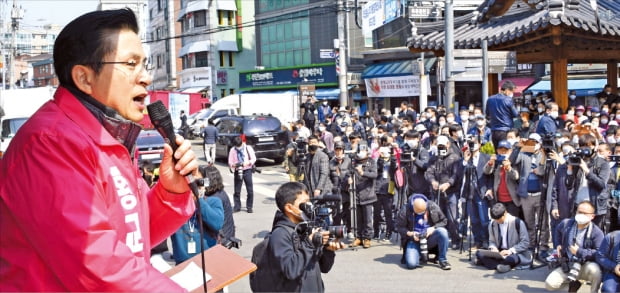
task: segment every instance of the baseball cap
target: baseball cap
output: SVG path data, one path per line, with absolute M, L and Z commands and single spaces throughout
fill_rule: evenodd
M 338 143 L 337 141 L 334 145 L 334 149 L 344 149 L 345 147 L 345 146 L 344 142 L 340 141 Z
M 540 135 L 537 133 L 531 133 L 528 137 L 528 139 L 537 141 L 538 143 L 542 143 L 542 139 Z
M 520 110 L 521 113 L 525 112 L 529 112 L 529 109 L 526 107 L 521 107 Z
M 449 141 L 448 137 L 441 135 L 443 136 L 438 136 L 437 139 L 437 145 L 449 146 L 447 145 L 449 145 Z
M 507 140 L 503 140 L 499 142 L 497 147 L 498 149 L 500 148 L 511 149 L 511 144 Z
M 592 107 L 591 110 L 591 112 L 595 113 L 599 113 L 600 111 L 598 107 Z
M 582 105 L 580 105 L 576 107 L 576 111 L 577 110 L 585 111 L 585 107 Z
M 427 130 L 424 124 L 417 124 L 414 129 L 415 131 L 422 132 Z
M 477 119 L 485 119 L 485 116 L 480 114 L 479 114 L 474 117 Z
M 346 110 L 347 109 L 343 106 L 342 105 L 339 109 L 339 112 L 345 112 Z

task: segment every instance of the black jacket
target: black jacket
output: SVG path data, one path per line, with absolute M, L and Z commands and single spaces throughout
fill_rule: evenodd
M 590 171 L 585 177 L 588 187 L 590 202 L 592 202 L 596 209 L 596 215 L 603 215 L 607 213 L 608 209 L 609 192 L 607 188 L 607 184 L 611 171 L 608 162 L 604 159 L 596 155 L 594 156 L 587 165 Z M 566 180 L 566 184 L 569 188 L 569 192 L 573 193 L 571 197 L 575 198 L 581 182 L 580 181 L 582 171 L 581 168 L 575 167 L 571 175 L 567 175 Z
M 370 204 L 376 202 L 377 199 L 375 191 L 375 182 L 377 175 L 377 165 L 373 159 L 369 158 L 363 165 L 363 173 L 361 176 L 354 168 L 352 171 L 355 177 L 355 183 L 357 204 L 361 205 L 365 205 Z
M 377 161 L 377 177 L 375 185 L 377 195 L 389 195 L 394 194 L 389 192 L 389 185 L 390 181 L 393 181 L 394 173 L 396 169 L 396 163 L 394 159 L 390 158 L 387 162 L 380 157 Z
M 309 240 L 307 235 L 300 235 L 295 228 L 296 225 L 292 222 L 281 212 L 277 211 L 274 218 L 274 222 L 267 250 L 268 261 L 268 265 L 271 269 L 271 280 L 263 280 L 272 284 L 263 284 L 262 288 L 271 288 L 267 291 L 274 292 L 324 292 L 325 290 L 321 275 L 321 273 L 328 273 L 333 265 L 335 257 L 335 253 L 322 247 L 316 248 Z
M 409 195 L 414 193 L 425 194 L 425 195 L 429 193 L 428 182 L 426 181 L 425 174 L 429 166 L 430 156 L 426 147 L 418 146 L 417 151 L 413 152 L 417 152 L 417 156 L 412 162 L 410 166 L 401 162 L 401 166 L 406 167 L 410 167 L 406 172 L 411 175 L 407 178 L 408 182 L 409 189 L 407 193 Z
M 426 179 L 432 194 L 436 195 L 437 191 L 433 190 L 430 185 L 433 181 L 437 181 L 440 185 L 447 182 L 451 185 L 446 191 L 447 194 L 459 192 L 461 181 L 458 180 L 461 178 L 462 168 L 461 160 L 459 155 L 449 152 L 445 158 L 438 157 L 434 163 L 430 164 L 425 176 Z
M 402 207 L 398 213 L 396 220 L 396 230 L 401 236 L 403 246 L 406 242 L 412 238 L 406 235 L 408 231 L 413 231 L 414 225 L 413 208 L 407 204 Z M 434 202 L 429 200 L 427 203 L 428 223 L 429 226 L 434 228 L 445 227 L 447 226 L 447 219 L 441 211 L 440 207 Z
M 232 207 L 230 199 L 226 192 L 223 190 L 221 190 L 211 195 L 219 198 L 222 202 L 223 207 L 224 211 L 224 222 L 222 228 L 219 232 L 220 237 L 222 243 L 226 243 L 231 238 L 235 237 L 235 226 Z

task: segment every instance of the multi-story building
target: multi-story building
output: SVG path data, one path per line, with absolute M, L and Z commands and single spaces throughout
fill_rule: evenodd
M 254 20 L 254 6 L 247 1 L 235 0 L 217 0 L 213 1 L 199 0 L 182 0 L 176 18 L 181 25 L 181 46 L 177 54 L 181 61 L 181 65 L 178 71 L 179 89 L 185 92 L 201 92 L 213 101 L 220 97 L 236 93 L 239 87 L 238 71 L 252 69 L 256 64 L 255 58 L 254 27 L 250 25 L 246 27 L 244 23 L 252 24 Z
M 150 54 L 149 58 L 153 66 L 153 82 L 149 89 L 154 90 L 171 90 L 178 89 L 180 85 L 177 76 L 178 71 L 181 67 L 181 59 L 177 58 L 177 53 L 181 45 L 181 39 L 176 37 L 181 33 L 181 23 L 176 21 L 176 11 L 180 11 L 181 4 L 180 1 L 168 0 L 148 0 L 148 24 L 146 34 L 146 44 L 148 44 Z
M 140 35 L 141 39 L 145 41 L 146 37 L 147 16 L 146 10 L 147 4 L 147 0 L 99 0 L 99 4 L 96 10 L 108 10 L 115 9 L 130 8 L 136 15 L 139 27 Z
M 43 60 L 32 62 L 33 76 L 32 78 L 34 87 L 38 87 L 49 86 L 57 87 L 59 83 L 58 84 L 58 79 L 55 74 L 53 63 L 53 58 L 48 58 Z

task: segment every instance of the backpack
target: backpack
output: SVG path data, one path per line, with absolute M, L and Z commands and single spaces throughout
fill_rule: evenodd
M 279 278 L 277 276 L 273 276 L 269 259 L 268 253 L 269 241 L 273 231 L 278 227 L 283 227 L 288 230 L 285 226 L 276 224 L 276 226 L 266 235 L 264 239 L 255 245 L 252 251 L 251 262 L 257 265 L 257 270 L 249 274 L 250 287 L 253 292 L 266 292 L 273 291 L 273 287 Z M 299 243 L 295 243 L 293 246 L 296 252 L 299 248 Z M 290 233 L 296 234 L 294 230 Z M 269 287 L 264 287 L 266 285 Z

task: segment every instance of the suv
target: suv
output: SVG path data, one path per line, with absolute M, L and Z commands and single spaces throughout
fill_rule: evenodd
M 230 149 L 233 148 L 232 141 L 233 138 L 239 136 L 245 137 L 246 144 L 252 146 L 255 152 L 256 158 L 267 158 L 272 159 L 278 164 L 283 161 L 288 140 L 287 133 L 282 129 L 279 119 L 270 115 L 250 115 L 246 116 L 226 116 L 221 118 L 216 125 L 219 133 L 216 145 L 216 158 L 223 158 L 227 160 Z
M 141 130 L 136 142 L 137 152 L 138 161 L 140 166 L 150 163 L 150 164 L 159 165 L 162 161 L 164 150 L 164 146 L 165 142 L 163 137 L 159 133 L 157 130 L 150 129 L 152 130 Z

